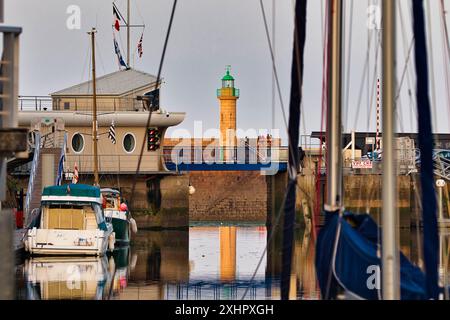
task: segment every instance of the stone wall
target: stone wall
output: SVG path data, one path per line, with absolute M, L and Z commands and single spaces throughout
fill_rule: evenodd
M 196 191 L 194 194 L 189 196 L 189 215 L 190 221 L 251 221 L 266 222 L 267 206 L 267 190 L 266 177 L 261 175 L 259 171 L 204 171 L 189 172 L 191 184 L 195 187 Z

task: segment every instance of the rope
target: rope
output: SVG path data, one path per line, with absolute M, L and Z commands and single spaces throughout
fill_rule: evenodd
M 165 40 L 163 50 L 160 61 L 156 82 L 155 89 L 157 89 L 160 84 L 161 74 L 163 66 L 169 38 L 173 22 L 175 12 L 178 0 L 174 0 L 170 18 Z M 146 142 L 146 133 L 145 131 L 143 142 L 142 143 L 137 166 L 135 174 L 133 178 L 130 200 L 129 204 L 132 206 L 133 204 L 133 200 L 135 193 L 137 178 L 139 174 L 143 155 Z M 147 131 L 150 125 L 152 113 L 152 108 L 150 108 L 145 129 Z M 157 107 L 159 110 L 159 105 Z

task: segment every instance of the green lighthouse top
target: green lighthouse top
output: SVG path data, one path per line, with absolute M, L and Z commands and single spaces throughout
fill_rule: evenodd
M 221 89 L 217 89 L 217 96 L 218 98 L 229 97 L 234 97 L 239 98 L 239 89 L 234 88 L 234 77 L 230 75 L 231 66 L 227 64 L 226 69 L 226 73 L 221 80 L 222 80 L 222 87 Z
M 231 67 L 229 64 L 226 68 L 226 73 L 222 79 L 222 81 L 234 81 L 234 78 L 230 75 L 230 71 Z

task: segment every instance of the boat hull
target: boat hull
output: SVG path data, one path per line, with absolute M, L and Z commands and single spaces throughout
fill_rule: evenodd
M 105 217 L 111 219 L 112 226 L 115 234 L 116 245 L 128 245 L 130 242 L 130 222 L 125 212 L 117 211 L 113 211 L 105 210 Z
M 98 229 L 94 230 L 71 230 L 49 229 L 40 229 L 34 228 L 28 231 L 25 241 L 25 249 L 32 255 L 79 255 L 100 256 L 104 255 L 107 251 L 111 241 L 111 237 L 114 237 L 112 230 L 103 231 Z

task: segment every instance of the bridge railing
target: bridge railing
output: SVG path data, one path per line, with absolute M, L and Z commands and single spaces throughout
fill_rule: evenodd
M 173 163 L 177 164 L 186 163 L 190 164 L 217 163 L 230 163 L 253 164 L 260 163 L 283 162 L 288 162 L 288 147 L 269 147 L 265 148 L 245 147 L 221 147 L 217 146 L 207 147 L 177 146 L 175 147 L 163 147 L 163 158 L 166 163 Z

